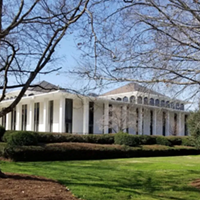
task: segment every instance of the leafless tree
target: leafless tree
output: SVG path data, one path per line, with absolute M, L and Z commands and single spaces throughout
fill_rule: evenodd
M 130 104 L 128 106 L 123 104 L 112 104 L 112 106 L 109 106 L 108 115 L 108 121 L 106 121 L 107 117 L 105 113 L 99 121 L 98 120 L 99 128 L 102 130 L 106 129 L 104 128 L 110 129 L 112 133 L 123 132 L 128 132 L 128 129 L 132 129 L 136 130 L 138 121 L 137 120 L 137 116 L 135 108 Z
M 76 71 L 84 76 L 102 83 L 106 81 L 133 81 L 141 83 L 154 84 L 159 83 L 163 88 L 177 89 L 176 92 L 187 92 L 187 97 L 191 97 L 199 93 L 200 77 L 200 68 L 199 70 L 200 56 L 200 5 L 200 1 L 190 0 L 187 1 L 183 0 L 168 0 L 164 1 L 158 0 L 127 0 L 128 4 L 121 1 L 112 2 L 108 2 L 107 7 L 102 7 L 99 12 L 93 13 L 91 24 L 93 32 L 93 36 L 91 40 L 86 40 L 80 48 L 87 53 L 85 54 L 88 58 L 89 65 Z M 91 53 L 87 51 L 91 46 L 95 47 Z M 90 61 L 95 59 L 95 64 Z
M 21 99 L 28 87 L 30 87 L 32 82 L 38 74 L 47 74 L 60 69 L 56 67 L 52 67 L 52 63 L 56 57 L 54 56 L 56 49 L 64 36 L 76 29 L 75 25 L 83 16 L 83 18 L 90 0 L 59 0 L 55 1 L 39 0 L 18 0 L 14 1 L 8 0 L 0 0 L 0 76 L 0 90 L 1 88 L 0 102 L 5 99 L 6 93 L 9 89 L 16 88 L 20 89 L 20 93 L 9 106 L 0 111 L 0 117 L 11 111 Z

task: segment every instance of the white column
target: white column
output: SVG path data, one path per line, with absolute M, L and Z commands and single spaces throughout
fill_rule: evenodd
M 169 136 L 170 134 L 170 113 L 168 110 L 166 113 L 166 136 Z
M 181 136 L 182 134 L 182 113 L 178 113 L 178 135 Z M 184 133 L 183 132 L 183 134 L 184 134 Z
M 83 134 L 88 134 L 89 130 L 89 102 L 87 98 L 84 98 L 83 103 Z
M 64 133 L 65 131 L 65 98 L 63 97 L 60 98 L 59 113 L 59 131 L 60 133 Z
M 141 135 L 143 134 L 143 129 L 142 131 L 143 127 L 143 120 L 142 107 L 138 108 L 139 110 L 139 114 L 138 127 L 138 134 Z
M 29 109 L 29 116 L 30 130 L 33 131 L 34 131 L 34 104 L 33 99 L 31 102 L 30 100 Z
M 11 130 L 11 112 L 10 112 L 6 114 L 6 130 Z
M 103 124 L 104 134 L 108 134 L 109 122 L 109 103 L 107 102 L 105 103 L 104 104 L 104 115 Z
M 156 135 L 157 133 L 156 128 L 157 130 L 157 111 L 155 108 L 153 111 L 153 135 Z
M 22 111 L 22 105 L 20 104 L 19 103 L 16 107 L 16 130 L 21 130 L 21 125 Z
M 44 132 L 48 132 L 49 130 L 48 123 L 49 125 L 49 119 L 48 121 L 49 117 L 49 108 L 48 107 L 49 103 L 48 99 L 44 99 L 43 104 L 44 102 L 43 109 L 43 127 L 44 125 L 43 130 Z

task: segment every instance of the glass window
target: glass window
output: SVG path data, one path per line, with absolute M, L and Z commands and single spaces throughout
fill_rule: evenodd
M 49 100 L 49 131 L 52 132 L 53 130 L 53 113 L 54 103 L 52 99 L 50 102 Z
M 165 107 L 165 101 L 163 99 L 161 102 L 161 107 Z
M 40 102 L 34 104 L 34 131 L 38 131 L 39 129 L 39 110 L 40 104 L 38 103 Z
M 130 98 L 130 102 L 133 103 L 135 103 L 135 96 L 131 96 Z
M 180 110 L 184 110 L 184 104 L 181 104 L 180 106 Z
M 26 130 L 27 122 L 27 104 L 23 104 L 25 105 L 22 105 L 22 119 L 21 130 Z
M 158 106 L 159 106 L 160 102 L 159 99 L 156 99 L 155 101 L 155 105 Z
M 150 105 L 154 106 L 154 99 L 152 97 L 150 100 Z
M 128 102 L 128 97 L 125 96 L 123 99 L 124 102 Z
M 72 133 L 72 123 L 73 119 L 72 121 L 73 117 L 73 100 L 71 99 L 66 99 L 65 102 L 65 132 L 68 133 Z M 89 114 L 91 114 L 90 111 Z M 89 108 L 91 108 L 90 106 Z
M 148 105 L 148 98 L 146 96 L 144 99 L 144 104 L 147 105 Z
M 142 104 L 142 97 L 140 95 L 137 99 L 137 103 L 140 104 Z
M 11 130 L 16 130 L 16 108 L 14 108 L 11 113 Z

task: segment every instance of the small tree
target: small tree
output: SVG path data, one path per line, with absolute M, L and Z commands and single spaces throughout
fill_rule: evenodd
M 189 130 L 190 133 L 193 138 L 194 142 L 194 144 L 199 150 L 200 146 L 200 109 L 197 110 L 191 113 L 187 121 L 188 126 Z
M 119 132 L 127 132 L 127 129 L 130 128 L 136 129 L 136 120 L 129 120 L 132 119 L 136 119 L 136 113 L 134 109 L 132 107 L 120 104 L 116 104 L 118 105 L 113 105 L 109 107 L 109 119 L 110 120 L 106 121 L 106 114 L 102 116 L 102 117 L 99 121 L 99 126 L 101 130 L 103 130 L 105 126 L 106 127 L 110 129 L 112 129 L 112 131 L 116 133 Z

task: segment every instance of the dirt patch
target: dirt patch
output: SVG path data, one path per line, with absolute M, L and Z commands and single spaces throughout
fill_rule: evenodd
M 191 186 L 196 187 L 194 188 L 200 189 L 200 179 L 198 179 L 194 181 L 191 183 Z
M 40 177 L 27 175 L 23 175 L 6 173 L 7 177 L 5 178 L 0 178 L 0 200 L 77 200 L 68 190 L 65 186 L 61 185 L 55 181 L 48 179 Z

